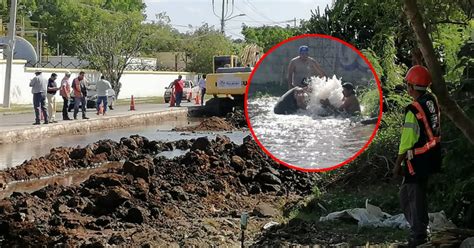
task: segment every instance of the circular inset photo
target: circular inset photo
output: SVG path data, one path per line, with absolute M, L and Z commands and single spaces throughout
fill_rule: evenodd
M 355 159 L 369 144 L 375 135 L 381 119 L 382 109 L 382 94 L 379 80 L 372 66 L 362 53 L 350 44 L 331 36 L 314 34 L 294 37 L 280 43 L 271 49 L 260 59 L 249 78 L 249 83 L 245 97 L 245 112 L 250 131 L 257 142 L 268 155 L 280 163 L 292 168 L 304 171 L 325 171 L 337 168 Z

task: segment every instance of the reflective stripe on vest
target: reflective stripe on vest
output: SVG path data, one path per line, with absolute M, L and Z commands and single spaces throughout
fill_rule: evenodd
M 432 148 L 436 146 L 436 144 L 440 142 L 440 138 L 438 137 L 434 137 L 433 133 L 430 127 L 424 111 L 421 105 L 417 102 L 413 102 L 412 105 L 416 108 L 418 112 L 416 115 L 417 119 L 422 121 L 424 125 L 425 132 L 429 139 L 427 143 L 421 147 L 417 148 L 414 149 L 414 154 L 417 155 L 422 154 L 426 152 Z M 439 110 L 438 112 L 438 117 L 439 115 Z
M 412 163 L 411 164 L 410 160 L 407 160 L 407 164 L 408 170 L 410 174 L 411 175 L 413 175 L 411 176 L 415 175 L 415 173 Z

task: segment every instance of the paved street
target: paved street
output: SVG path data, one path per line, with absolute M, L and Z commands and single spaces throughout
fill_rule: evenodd
M 11 113 L 0 113 L 0 131 L 15 130 L 31 127 L 36 127 L 33 125 L 35 117 L 33 113 L 23 113 L 19 114 Z M 128 105 L 120 105 L 115 107 L 114 110 L 107 110 L 107 116 L 121 116 L 137 114 L 142 113 L 162 111 L 170 109 L 169 104 L 135 104 L 135 111 L 130 111 Z M 87 117 L 94 119 L 101 118 L 104 116 L 97 116 L 95 109 L 87 109 Z M 56 119 L 58 122 L 62 122 L 62 113 L 57 111 L 56 115 Z M 183 102 L 182 107 L 198 106 L 193 103 Z M 69 112 L 69 117 L 72 118 L 74 112 Z M 81 113 L 78 113 L 78 120 L 81 120 Z M 75 122 L 74 121 L 67 121 L 69 122 Z M 178 107 L 172 107 L 176 109 Z

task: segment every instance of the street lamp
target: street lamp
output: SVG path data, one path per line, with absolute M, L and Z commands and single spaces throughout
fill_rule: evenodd
M 237 15 L 233 16 L 223 19 L 221 19 L 221 33 L 224 34 L 224 30 L 225 22 L 231 19 L 242 16 L 246 16 L 246 14 L 242 14 L 244 13 Z

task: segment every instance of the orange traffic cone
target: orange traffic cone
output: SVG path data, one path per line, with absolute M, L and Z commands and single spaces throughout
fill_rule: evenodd
M 195 104 L 198 105 L 200 105 L 200 94 L 198 94 L 200 93 L 196 94 L 195 100 Z
M 103 116 L 104 112 L 104 108 L 103 101 L 99 106 L 99 114 L 102 114 Z
M 170 103 L 170 107 L 174 107 L 175 106 L 175 102 L 174 89 L 173 89 L 171 93 Z
M 130 111 L 134 111 L 135 109 L 135 103 L 133 95 L 131 96 Z
M 43 112 L 41 107 L 38 107 L 40 114 L 40 120 L 44 120 L 44 117 Z

